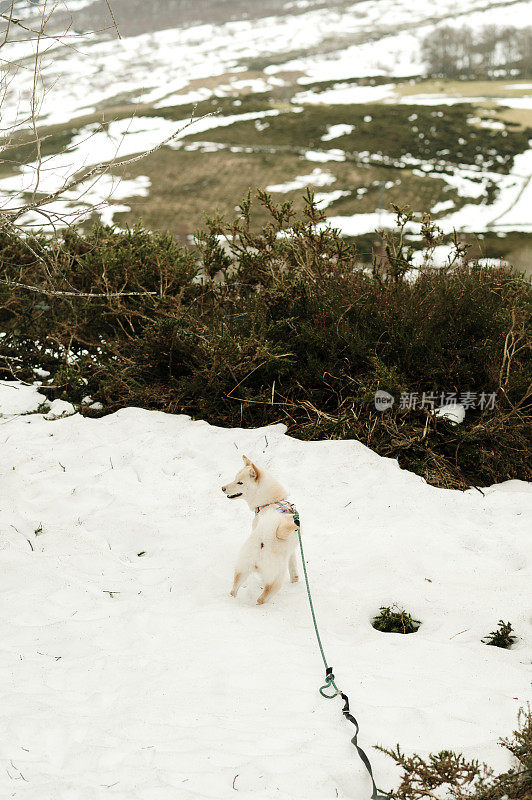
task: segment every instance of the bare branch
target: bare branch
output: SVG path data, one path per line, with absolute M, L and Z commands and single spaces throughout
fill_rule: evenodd
M 120 33 L 118 27 L 112 8 L 110 4 L 109 0 L 105 0 L 109 13 L 113 22 L 114 27 L 116 31 L 118 38 L 120 39 L 122 38 Z
M 123 160 L 100 163 L 95 166 L 86 173 L 78 177 L 74 177 L 65 183 L 57 190 L 34 202 L 26 204 L 16 209 L 4 212 L 4 215 L 11 217 L 12 221 L 17 219 L 23 214 L 29 211 L 36 209 L 57 199 L 66 192 L 70 191 L 81 183 L 91 178 L 96 175 L 101 175 L 113 168 L 117 168 L 129 165 L 137 162 L 156 152 L 167 144 L 175 139 L 185 130 L 196 122 L 207 117 L 212 115 L 212 112 L 197 118 L 192 117 L 187 123 L 153 147 L 135 156 Z
M 152 291 L 136 292 L 108 292 L 100 293 L 73 291 L 61 291 L 42 288 L 4 279 L 0 279 L 0 283 L 8 286 L 22 288 L 32 292 L 52 296 L 64 296 L 92 298 L 105 297 L 105 298 L 112 297 L 140 296 L 153 295 L 157 295 L 157 292 Z

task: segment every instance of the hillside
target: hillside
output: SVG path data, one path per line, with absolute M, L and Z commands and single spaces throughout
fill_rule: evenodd
M 201 222 L 204 211 L 233 215 L 235 204 L 250 186 L 268 187 L 275 199 L 299 200 L 303 186 L 313 186 L 328 217 L 348 236 L 369 236 L 364 250 L 377 241 L 373 229 L 390 224 L 390 202 L 409 206 L 416 211 L 430 211 L 447 233 L 455 228 L 476 243 L 478 255 L 509 258 L 521 269 L 529 262 L 531 186 L 532 87 L 531 80 L 509 74 L 492 75 L 489 80 L 428 79 L 422 43 L 448 25 L 478 31 L 510 22 L 522 31 L 532 24 L 529 4 L 512 0 L 464 0 L 435 9 L 432 3 L 409 4 L 401 0 L 350 2 L 272 2 L 257 4 L 198 2 L 112 3 L 121 37 L 118 41 L 105 3 L 79 0 L 70 4 L 74 31 L 107 29 L 84 37 L 75 47 L 57 41 L 45 56 L 42 73 L 48 92 L 39 111 L 46 167 L 41 176 L 40 192 L 56 187 L 62 171 L 142 151 L 168 136 L 194 115 L 213 114 L 187 129 L 171 146 L 93 186 L 84 185 L 57 205 L 69 220 L 94 203 L 100 203 L 103 219 L 121 226 L 141 218 L 152 229 L 165 229 L 186 242 Z M 7 153 L 0 172 L 0 191 L 7 201 L 13 191 L 32 189 L 35 173 L 31 148 L 17 147 Z M 27 51 L 17 42 L 2 51 L 18 62 L 5 104 L 7 122 L 23 112 L 31 83 Z M 54 22 L 61 31 L 69 20 L 59 14 Z M 42 226 L 42 216 L 33 215 L 25 221 Z

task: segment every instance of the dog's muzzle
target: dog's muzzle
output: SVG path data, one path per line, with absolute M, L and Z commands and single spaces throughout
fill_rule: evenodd
M 242 496 L 242 493 L 238 493 L 231 495 L 226 494 L 226 487 L 224 486 L 220 487 L 228 499 L 235 499 Z

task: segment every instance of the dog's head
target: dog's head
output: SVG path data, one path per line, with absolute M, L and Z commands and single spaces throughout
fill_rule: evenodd
M 260 475 L 259 469 L 245 456 L 243 456 L 244 466 L 237 474 L 233 481 L 221 487 L 222 490 L 228 499 L 235 499 L 239 498 L 248 499 L 255 494 Z

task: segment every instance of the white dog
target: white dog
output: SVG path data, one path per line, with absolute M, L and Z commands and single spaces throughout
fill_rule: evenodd
M 257 571 L 262 579 L 264 590 L 256 602 L 261 605 L 281 588 L 287 568 L 292 582 L 298 581 L 297 563 L 294 551 L 298 540 L 297 527 L 294 523 L 295 508 L 286 500 L 286 492 L 270 473 L 255 466 L 247 457 L 243 456 L 245 466 L 238 472 L 233 482 L 222 487 L 222 491 L 230 499 L 243 498 L 255 514 L 252 526 L 252 533 L 241 549 L 237 561 L 231 594 L 234 598 L 242 584 L 252 571 Z

